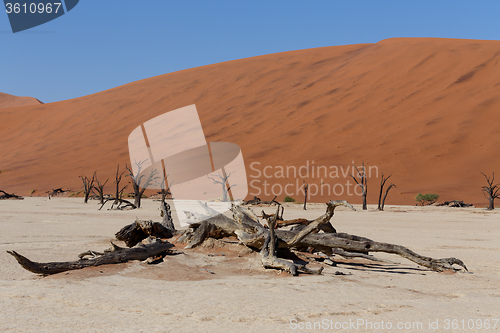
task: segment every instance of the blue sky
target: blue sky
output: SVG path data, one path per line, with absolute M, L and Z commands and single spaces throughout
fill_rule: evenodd
M 359 43 L 374 43 L 390 37 L 432 37 L 500 40 L 500 1 L 396 1 L 301 1 L 285 0 L 250 1 L 238 0 L 226 1 L 210 0 L 198 1 L 140 0 L 80 0 L 79 4 L 70 12 L 55 20 L 29 30 L 12 34 L 6 12 L 0 11 L 0 92 L 23 96 L 33 96 L 46 103 L 79 97 L 145 78 L 194 67 L 236 59 L 299 49 Z

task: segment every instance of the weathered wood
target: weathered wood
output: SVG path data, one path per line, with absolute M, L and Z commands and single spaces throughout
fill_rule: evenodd
M 97 193 L 96 195 L 101 205 L 104 205 L 104 187 L 108 181 L 110 179 L 108 179 L 103 183 L 100 182 L 97 178 L 96 172 L 94 172 L 94 178 L 96 184 L 97 182 L 97 187 L 96 185 L 92 185 L 93 191 L 94 189 Z
M 462 201 L 454 200 L 452 201 L 446 201 L 436 205 L 439 206 L 443 206 L 459 208 L 473 207 L 475 205 L 471 204 L 465 203 Z
M 351 177 L 362 190 L 362 195 L 363 203 L 362 208 L 363 210 L 367 210 L 367 203 L 366 199 L 367 195 L 367 182 L 366 169 L 363 161 L 362 166 L 362 172 L 359 171 L 357 167 L 353 167 L 355 168 L 357 173 L 356 175 L 359 179 L 359 182 L 354 175 L 350 174 Z
M 466 270 L 468 269 L 461 260 L 454 258 L 434 259 L 434 258 L 422 256 L 403 246 L 394 244 L 377 242 L 370 239 L 354 235 L 337 233 L 333 234 L 317 233 L 319 234 L 310 234 L 295 245 L 302 246 L 309 246 L 320 249 L 331 248 L 329 249 L 338 248 L 352 252 L 368 253 L 369 252 L 384 252 L 398 255 L 420 265 L 436 271 L 443 271 L 447 269 L 456 269 L 452 266 L 455 264 L 462 267 Z M 277 230 L 278 237 L 284 241 L 287 242 L 295 237 L 295 233 L 281 230 Z
M 100 206 L 99 210 L 101 210 L 106 203 L 110 201 L 114 201 L 109 209 L 110 210 L 114 209 L 115 204 L 117 205 L 115 209 L 123 210 L 126 209 L 135 209 L 137 208 L 134 204 L 129 201 L 125 199 L 119 198 L 111 197 L 106 199 L 102 205 Z
M 220 238 L 234 235 L 245 245 L 260 252 L 262 264 L 266 267 L 282 269 L 293 275 L 300 271 L 316 274 L 321 274 L 321 270 L 311 270 L 304 266 L 277 257 L 277 248 L 292 249 L 313 249 L 320 251 L 329 256 L 335 253 L 347 257 L 360 257 L 372 260 L 377 260 L 369 252 L 383 252 L 395 254 L 435 271 L 443 271 L 447 269 L 458 270 L 454 265 L 467 269 L 466 265 L 456 257 L 437 259 L 420 255 L 405 247 L 393 244 L 377 242 L 367 238 L 344 233 L 328 232 L 330 227 L 326 228 L 326 232 L 321 233 L 317 231 L 327 226 L 331 226 L 330 220 L 334 213 L 335 208 L 341 205 L 354 209 L 348 201 L 329 201 L 325 213 L 298 231 L 275 229 L 280 207 L 279 205 L 275 214 L 266 215 L 263 211 L 263 215 L 267 220 L 269 229 L 265 228 L 261 223 L 258 216 L 249 208 L 234 205 L 231 209 L 233 213 L 233 219 L 221 214 L 206 206 L 207 215 L 201 215 L 202 222 L 195 223 L 179 238 L 178 242 L 190 242 L 186 248 L 190 248 L 200 245 L 207 237 Z M 149 245 L 139 244 L 130 249 L 124 249 L 114 246 L 114 252 L 118 253 L 110 257 L 110 253 L 100 253 L 88 251 L 81 255 L 81 260 L 75 262 L 42 264 L 33 262 L 13 251 L 8 252 L 14 256 L 23 267 L 38 274 L 51 274 L 71 269 L 75 269 L 103 264 L 122 262 L 126 260 L 142 260 L 156 254 L 153 250 L 145 250 Z M 137 220 L 134 224 L 124 227 L 117 235 L 117 239 L 122 234 L 130 235 L 127 239 L 131 242 L 133 233 L 151 235 L 159 235 L 154 226 L 161 226 L 160 232 L 166 230 L 171 231 L 158 222 Z M 125 251 L 134 249 L 141 249 L 130 252 Z M 89 255 L 92 259 L 82 259 Z M 170 244 L 155 240 L 161 244 Z M 162 245 L 167 249 L 170 245 Z
M 383 211 L 384 210 L 385 202 L 386 199 L 390 190 L 395 187 L 396 187 L 396 185 L 392 183 L 388 186 L 385 192 L 385 195 L 382 197 L 383 190 L 385 185 L 387 181 L 392 175 L 387 176 L 389 177 L 384 177 L 384 175 L 382 172 L 381 180 L 379 196 L 378 203 L 378 209 L 379 211 Z
M 105 204 L 109 201 L 113 200 L 113 202 L 110 208 L 111 209 L 113 209 L 116 203 L 116 209 L 118 209 L 122 210 L 126 208 L 134 209 L 138 208 L 136 205 L 127 200 L 123 199 L 123 192 L 127 186 L 126 184 L 124 187 L 120 188 L 120 183 L 125 172 L 120 173 L 119 170 L 119 166 L 118 164 L 117 169 L 115 176 L 115 197 L 111 197 L 105 200 L 101 205 L 99 209 L 100 210 L 102 209 Z
M 482 191 L 485 197 L 488 199 L 489 203 L 488 210 L 493 210 L 494 208 L 494 200 L 498 198 L 500 198 L 500 183 L 496 184 L 494 184 L 494 171 L 493 174 L 491 178 L 486 176 L 484 173 L 482 173 L 486 180 L 488 184 L 487 186 L 482 186 Z
M 83 183 L 84 191 L 84 202 L 87 203 L 90 195 L 90 193 L 93 187 L 93 184 L 95 180 L 95 171 L 91 180 L 86 176 L 81 175 L 79 176 L 81 179 Z M 50 194 L 49 197 L 50 199 Z
M 339 206 L 345 206 L 354 210 L 356 209 L 345 200 L 338 200 L 334 201 L 330 201 L 327 205 L 326 213 L 316 219 L 311 223 L 297 233 L 295 237 L 291 240 L 286 243 L 290 247 L 298 243 L 309 234 L 315 230 L 316 230 L 322 225 L 329 223 L 334 213 L 335 208 Z
M 6 192 L 2 190 L 0 190 L 1 193 L 4 193 L 2 194 L 0 194 L 0 200 L 13 199 L 19 200 L 23 200 L 24 198 L 24 197 L 9 193 Z
M 174 235 L 172 231 L 163 226 L 161 223 L 136 219 L 135 222 L 124 227 L 114 235 L 117 239 L 125 242 L 128 247 L 133 247 L 144 239 L 148 238 L 149 236 L 153 236 L 159 238 L 170 238 Z
M 14 251 L 6 251 L 15 258 L 22 267 L 29 271 L 37 274 L 46 275 L 55 274 L 71 270 L 81 269 L 87 267 L 121 263 L 134 260 L 138 260 L 143 261 L 150 257 L 160 255 L 174 246 L 170 243 L 156 239 L 147 244 L 140 243 L 132 248 L 122 248 L 118 247 L 113 244 L 113 248 L 101 254 L 96 252 L 88 251 L 82 254 L 82 259 L 70 262 L 56 262 L 42 263 L 34 262 Z M 90 254 L 96 254 L 92 259 L 85 259 L 85 255 Z
M 261 199 L 255 196 L 254 197 L 254 198 L 250 200 L 246 201 L 242 201 L 242 205 L 256 205 L 260 203 L 261 201 Z
M 139 162 L 135 161 L 138 171 L 135 177 L 132 170 L 126 164 L 126 169 L 128 170 L 130 178 L 132 179 L 132 184 L 134 192 L 134 207 L 140 208 L 141 204 L 141 200 L 147 187 L 151 185 L 151 184 L 159 179 L 158 170 L 152 169 L 145 182 L 143 184 L 142 182 L 144 175 L 140 175 L 143 165 L 146 162 L 144 161 Z
M 369 252 L 383 252 L 395 254 L 414 262 L 420 265 L 436 271 L 442 271 L 448 269 L 456 270 L 453 265 L 457 265 L 462 267 L 466 270 L 468 269 L 460 259 L 452 258 L 436 259 L 420 255 L 403 246 L 393 244 L 377 242 L 367 238 L 343 233 L 311 233 L 315 228 L 307 226 L 307 227 L 297 232 L 293 231 L 275 230 L 276 235 L 280 241 L 278 246 L 289 248 L 293 246 L 300 248 L 307 248 L 311 247 L 330 255 L 334 253 L 335 249 L 341 249 L 348 252 L 368 255 Z M 265 240 L 265 234 L 261 233 L 252 234 L 247 231 L 241 230 L 236 232 L 241 242 L 250 247 L 255 248 L 260 248 Z M 327 212 L 316 220 L 315 226 L 319 226 L 334 214 L 335 201 L 331 201 L 327 206 Z
M 271 205 L 278 204 L 279 206 L 279 202 L 276 201 L 277 196 L 275 196 L 272 200 L 268 201 L 263 201 L 259 198 L 255 196 L 254 197 L 254 198 L 250 200 L 246 201 L 242 201 L 242 204 L 240 205 Z
M 265 239 L 264 243 L 260 252 L 262 265 L 266 268 L 270 268 L 281 269 L 289 273 L 294 276 L 298 275 L 299 270 L 307 273 L 316 274 L 320 275 L 323 270 L 323 266 L 318 269 L 310 269 L 303 265 L 299 265 L 287 260 L 278 258 L 277 253 L 278 243 L 279 241 L 274 231 L 275 224 L 279 213 L 279 205 L 275 214 L 267 216 L 267 223 L 269 227 L 269 232 L 264 234 Z
M 178 232 L 177 231 L 175 227 L 171 213 L 170 205 L 166 202 L 165 197 L 162 193 L 162 198 L 160 206 L 160 215 L 163 219 L 162 220 L 161 225 L 172 232 L 173 236 L 174 235 Z

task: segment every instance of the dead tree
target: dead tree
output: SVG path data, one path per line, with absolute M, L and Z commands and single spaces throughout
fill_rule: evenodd
M 384 187 L 386 182 L 392 175 L 387 176 L 389 177 L 384 177 L 384 174 L 382 173 L 380 189 L 378 204 L 378 209 L 379 211 L 383 211 L 384 209 L 385 201 L 389 191 L 394 187 L 396 187 L 396 185 L 392 183 L 389 185 L 385 192 L 384 196 L 382 197 Z
M 163 218 L 161 224 L 162 226 L 171 231 L 171 232 L 174 236 L 177 232 L 173 222 L 173 218 L 172 218 L 170 206 L 166 201 L 166 199 L 167 195 L 171 195 L 170 189 L 170 185 L 168 188 L 164 188 L 164 187 L 166 176 L 165 176 L 162 182 L 162 189 L 160 192 L 161 196 L 160 211 L 160 216 Z
M 345 233 L 337 233 L 330 221 L 333 216 L 336 207 L 343 206 L 354 209 L 347 201 L 338 200 L 328 202 L 325 213 L 298 230 L 280 230 L 275 228 L 279 215 L 280 206 L 274 214 L 266 215 L 263 211 L 262 215 L 267 221 L 269 228 L 265 228 L 254 212 L 241 206 L 232 206 L 232 219 L 217 212 L 209 218 L 202 217 L 198 222 L 194 221 L 177 241 L 187 243 L 186 249 L 196 247 L 208 238 L 222 238 L 228 236 L 236 236 L 241 243 L 260 253 L 262 265 L 267 268 L 281 269 L 295 276 L 300 272 L 321 274 L 322 269 L 311 269 L 302 264 L 287 260 L 278 257 L 280 251 L 287 253 L 312 249 L 327 256 L 338 254 L 346 258 L 359 257 L 371 260 L 376 260 L 369 252 L 383 252 L 396 254 L 422 266 L 438 272 L 446 270 L 459 270 L 454 264 L 468 270 L 464 263 L 456 257 L 437 259 L 420 255 L 405 247 L 393 244 L 377 242 L 367 238 Z M 108 253 L 99 253 L 88 251 L 80 255 L 80 259 L 90 255 L 92 259 L 82 259 L 72 262 L 35 263 L 13 251 L 7 251 L 13 255 L 24 268 L 38 274 L 48 275 L 74 269 L 103 264 L 115 263 L 131 260 L 143 260 L 151 256 L 164 254 L 171 246 L 168 242 L 153 240 L 149 236 L 147 244 L 139 243 L 130 249 L 116 248 Z M 138 220 L 137 224 L 148 235 L 154 235 L 154 224 Z M 212 214 L 211 209 L 206 205 L 206 211 Z
M 145 161 L 135 162 L 138 169 L 136 177 L 132 171 L 126 164 L 126 167 L 129 173 L 130 178 L 132 179 L 132 183 L 134 192 L 134 205 L 139 209 L 141 205 L 141 199 L 147 187 L 151 185 L 155 181 L 159 178 L 158 176 L 158 171 L 155 169 L 152 170 L 144 183 L 142 183 L 144 175 L 140 175 L 142 169 L 142 165 L 143 165 Z
M 366 200 L 367 192 L 367 183 L 366 170 L 363 161 L 362 166 L 362 172 L 359 171 L 357 167 L 353 167 L 355 168 L 357 173 L 356 175 L 359 179 L 359 182 L 357 178 L 351 174 L 350 175 L 356 183 L 362 190 L 362 197 L 363 201 L 362 208 L 363 210 L 367 210 L 367 204 Z
M 62 194 L 66 192 L 70 192 L 71 190 L 72 189 L 64 190 L 62 188 L 58 188 L 56 189 L 52 189 L 52 191 L 47 191 L 46 193 L 48 194 L 48 198 L 54 197 L 60 194 Z
M 279 240 L 278 247 L 288 249 L 294 248 L 299 249 L 313 248 L 329 256 L 336 253 L 346 257 L 361 257 L 371 259 L 369 252 L 383 252 L 396 254 L 427 268 L 437 271 L 442 271 L 448 269 L 457 270 L 453 265 L 458 265 L 467 270 L 466 266 L 460 259 L 452 258 L 436 259 L 420 255 L 403 246 L 377 242 L 364 237 L 337 232 L 331 225 L 330 220 L 333 216 L 335 208 L 339 206 L 345 206 L 354 209 L 347 201 L 338 200 L 328 202 L 326 213 L 299 230 L 273 230 Z M 233 218 L 231 219 L 223 215 L 219 215 L 201 222 L 191 224 L 191 229 L 190 227 L 178 241 L 189 243 L 186 248 L 196 247 L 209 237 L 218 238 L 234 235 L 244 244 L 255 250 L 261 251 L 270 235 L 270 231 L 262 226 L 256 214 L 252 211 L 241 206 L 232 206 Z M 314 233 L 324 226 L 328 226 L 323 233 Z
M 124 227 L 119 231 L 115 235 L 116 239 L 126 242 L 125 243 L 129 248 L 134 246 L 143 240 L 151 236 L 158 238 L 170 238 L 174 235 L 175 229 L 173 230 L 167 228 L 160 223 L 156 222 L 136 219 L 135 222 Z
M 309 184 L 306 184 L 304 187 L 304 202 L 303 209 L 306 210 L 307 200 L 307 196 Z
M 118 164 L 115 179 L 115 197 L 113 197 L 106 199 L 99 209 L 100 210 L 107 202 L 112 200 L 113 202 L 110 209 L 113 209 L 116 204 L 116 209 L 123 209 L 128 208 L 135 209 L 137 208 L 134 204 L 129 201 L 122 198 L 123 196 L 123 192 L 127 187 L 127 185 L 123 186 L 125 187 L 120 188 L 120 183 L 125 172 L 124 170 L 121 174 L 119 170 L 119 166 Z
M 461 199 L 460 201 L 456 200 L 452 200 L 454 201 L 446 201 L 442 203 L 437 205 L 438 206 L 444 206 L 457 208 L 461 208 L 474 207 L 474 205 L 472 204 L 464 203 Z
M 242 205 L 257 205 L 261 203 L 262 202 L 261 199 L 256 196 L 254 196 L 254 198 L 247 201 L 242 201 Z
M 88 203 L 88 201 L 91 191 L 93 187 L 93 184 L 95 180 L 94 178 L 95 176 L 95 172 L 91 180 L 88 177 L 84 176 L 81 175 L 80 177 L 83 183 L 84 191 L 84 203 Z
M 104 203 L 104 187 L 108 181 L 110 179 L 108 179 L 103 183 L 100 182 L 97 178 L 96 172 L 94 172 L 94 176 L 92 177 L 95 179 L 95 183 L 98 185 L 93 185 L 93 189 L 97 192 L 97 196 L 101 205 L 105 204 Z
M 488 184 L 488 186 L 484 186 L 482 187 L 482 191 L 484 195 L 489 201 L 489 205 L 487 209 L 488 210 L 493 210 L 494 208 L 494 201 L 495 199 L 500 197 L 500 183 L 493 185 L 494 181 L 494 171 L 493 174 L 491 178 L 487 177 L 484 173 L 482 173 L 486 180 Z
M 97 266 L 108 264 L 116 264 L 134 260 L 138 260 L 142 261 L 151 257 L 164 256 L 170 248 L 174 247 L 171 243 L 157 239 L 151 239 L 151 241 L 138 244 L 131 248 L 121 248 L 112 243 L 112 248 L 104 251 L 103 253 L 95 252 L 90 250 L 79 255 L 80 260 L 69 262 L 60 262 L 40 263 L 34 262 L 14 251 L 6 251 L 15 258 L 22 267 L 31 272 L 42 275 L 49 275 L 72 270 L 81 269 L 86 267 Z
M 230 173 L 226 174 L 224 170 L 222 170 L 222 176 L 220 170 L 216 175 L 218 179 L 216 179 L 208 175 L 206 176 L 214 182 L 214 184 L 220 184 L 222 189 L 222 195 L 223 193 L 222 201 L 224 202 L 228 202 L 228 193 L 230 196 L 230 189 L 237 185 L 233 185 L 229 186 L 228 179 L 232 173 Z M 233 199 L 231 196 L 230 200 L 232 201 Z
M 2 190 L 0 190 L 1 193 L 4 193 L 2 194 L 0 194 L 0 200 L 13 199 L 22 200 L 25 199 L 21 196 L 20 196 L 13 194 L 8 193 Z

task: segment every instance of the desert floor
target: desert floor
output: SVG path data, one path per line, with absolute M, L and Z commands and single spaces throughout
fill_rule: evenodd
M 84 204 L 82 198 L 27 198 L 22 201 L 0 201 L 0 332 L 265 332 L 322 331 L 369 332 L 373 331 L 436 332 L 466 331 L 471 332 L 500 331 L 500 212 L 474 208 L 463 209 L 434 207 L 388 206 L 385 212 L 377 212 L 372 205 L 368 211 L 352 211 L 339 207 L 331 222 L 339 232 L 347 232 L 380 241 L 404 245 L 420 254 L 437 258 L 456 257 L 464 261 L 470 271 L 461 273 L 435 273 L 397 256 L 388 254 L 375 254 L 394 263 L 378 263 L 365 260 L 338 260 L 338 267 L 326 266 L 322 276 L 302 275 L 295 277 L 261 267 L 258 255 L 251 253 L 241 245 L 217 241 L 204 243 L 201 249 L 185 250 L 178 244 L 176 253 L 157 265 L 135 262 L 91 268 L 44 277 L 40 277 L 25 270 L 5 251 L 14 250 L 35 261 L 43 262 L 76 260 L 78 254 L 90 249 L 100 251 L 108 247 L 116 232 L 136 218 L 160 220 L 157 201 L 145 200 L 141 209 L 132 211 L 99 211 L 96 201 Z M 285 218 L 298 217 L 314 218 L 324 213 L 324 204 L 311 204 L 306 212 L 293 204 L 286 207 Z M 334 275 L 338 271 L 347 275 Z

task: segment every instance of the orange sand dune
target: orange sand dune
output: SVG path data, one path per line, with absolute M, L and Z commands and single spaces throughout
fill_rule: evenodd
M 391 177 L 398 187 L 389 193 L 388 204 L 413 204 L 416 193 L 438 193 L 442 200 L 462 200 L 483 206 L 487 203 L 480 190 L 485 181 L 480 173 L 500 172 L 500 42 L 492 41 L 416 38 L 396 38 L 368 44 L 328 47 L 273 54 L 190 69 L 151 78 L 80 98 L 54 103 L 0 110 L 1 160 L 0 188 L 24 195 L 34 188 L 39 193 L 58 187 L 81 188 L 79 174 L 91 175 L 97 169 L 100 179 L 112 178 L 117 164 L 129 163 L 127 143 L 128 134 L 141 123 L 162 113 L 195 103 L 208 141 L 225 141 L 237 143 L 242 149 L 251 183 L 249 197 L 264 189 L 264 177 L 258 174 L 267 166 L 273 177 L 267 180 L 277 192 L 287 184 L 292 197 L 303 200 L 297 192 L 296 184 L 302 185 L 302 179 L 284 178 L 276 166 L 318 166 L 346 168 L 363 162 Z M 311 200 L 319 202 L 342 197 L 359 204 L 360 198 L 332 192 L 331 187 L 337 183 L 336 192 L 352 190 L 352 181 L 342 175 L 324 174 L 324 167 L 319 177 L 309 168 L 308 182 L 313 193 L 323 184 L 324 193 L 313 195 Z M 368 203 L 377 203 L 379 180 L 372 167 L 372 177 L 368 181 Z M 266 186 L 269 195 L 260 194 L 261 199 L 272 198 L 271 186 Z
M 42 102 L 35 98 L 31 97 L 20 97 L 8 94 L 2 93 L 0 93 L 0 109 L 5 108 L 9 108 L 21 106 L 36 105 L 43 104 Z

